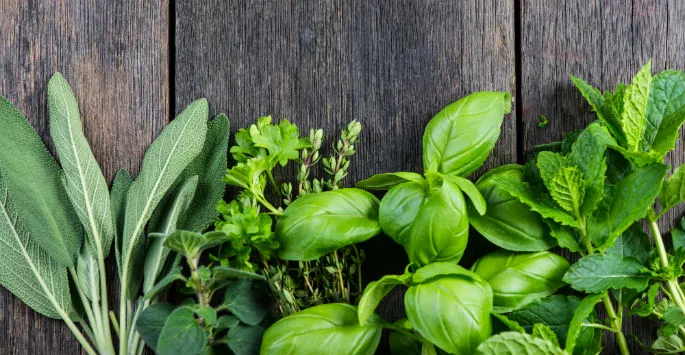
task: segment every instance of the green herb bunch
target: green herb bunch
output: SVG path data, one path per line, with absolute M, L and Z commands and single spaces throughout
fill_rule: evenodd
M 140 173 L 134 181 L 124 169 L 118 173 L 110 191 L 84 135 L 77 102 L 66 80 L 57 72 L 50 81 L 48 91 L 51 137 L 60 161 L 60 166 L 25 117 L 7 100 L 0 98 L 0 226 L 1 254 L 6 261 L 0 268 L 0 283 L 36 311 L 46 316 L 63 320 L 88 354 L 142 354 L 144 346 L 133 324 L 144 310 L 158 302 L 158 295 L 153 292 L 154 286 L 174 269 L 178 259 L 171 251 L 163 247 L 164 240 L 145 237 L 153 231 L 169 236 L 177 229 L 201 231 L 210 226 L 216 214 L 214 206 L 223 194 L 224 187 L 220 180 L 226 168 L 229 121 L 223 115 L 209 122 L 207 100 L 194 101 L 165 128 L 147 150 Z M 120 302 L 118 316 L 109 307 L 106 259 L 113 249 L 120 277 Z
M 273 125 L 271 116 L 262 117 L 247 129 L 241 129 L 235 134 L 236 145 L 229 149 L 237 164 L 227 171 L 224 182 L 240 188 L 237 198 L 229 202 L 222 201 L 216 206 L 221 215 L 215 224 L 216 230 L 225 232 L 228 236 L 228 242 L 222 244 L 212 258 L 224 265 L 266 275 L 280 314 L 284 316 L 314 305 L 329 302 L 355 302 L 354 297 L 361 292 L 361 274 L 364 254 L 353 245 L 312 260 L 292 262 L 280 258 L 279 253 L 282 246 L 275 231 L 275 220 L 283 216 L 285 208 L 307 194 L 340 189 L 348 171 L 362 127 L 356 120 L 345 127 L 330 157 L 322 157 L 321 149 L 324 139 L 323 130 L 310 130 L 309 137 L 301 137 L 297 126 L 285 120 Z M 297 180 L 293 182 L 276 182 L 276 170 L 286 168 L 289 164 L 297 167 Z M 313 172 L 321 161 L 326 174 L 324 178 L 312 178 Z

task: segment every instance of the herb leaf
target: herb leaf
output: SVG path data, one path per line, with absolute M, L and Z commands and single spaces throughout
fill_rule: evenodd
M 517 332 L 504 332 L 491 337 L 479 345 L 476 353 L 486 355 L 490 354 L 505 355 L 564 355 L 564 351 L 550 341 L 529 335 L 529 334 Z
M 592 293 L 600 292 L 611 288 L 615 289 L 628 288 L 634 289 L 639 291 L 647 288 L 650 277 L 649 274 L 645 273 L 643 264 L 634 257 L 623 257 L 613 254 L 593 254 L 584 257 L 570 267 L 563 280 L 577 290 Z
M 674 70 L 666 70 L 654 76 L 649 96 L 646 115 L 647 123 L 644 135 L 643 143 L 641 147 L 643 151 L 649 151 L 659 130 L 663 119 L 673 113 L 685 104 L 685 72 Z
M 647 106 L 652 79 L 651 72 L 651 60 L 645 64 L 633 78 L 631 83 L 626 89 L 625 95 L 623 99 L 623 111 L 621 117 L 621 126 L 626 135 L 627 144 L 627 148 L 636 152 L 640 147 L 646 130 L 647 122 Z
M 565 350 L 568 354 L 574 354 L 577 352 L 574 351 L 579 339 L 579 336 L 583 330 L 585 321 L 594 311 L 595 305 L 600 302 L 602 298 L 606 295 L 606 292 L 588 296 L 579 303 L 574 312 L 573 317 L 569 325 L 569 329 L 566 337 Z
M 666 179 L 663 184 L 659 194 L 659 199 L 662 211 L 667 211 L 684 201 L 685 201 L 685 164 L 679 166 L 674 170 L 673 174 Z
M 169 315 L 159 336 L 157 347 L 157 354 L 162 355 L 191 354 L 198 354 L 204 347 L 210 333 L 200 325 L 197 320 L 191 307 L 185 306 L 176 309 Z
M 558 172 L 551 182 L 550 193 L 553 199 L 563 208 L 567 211 L 572 213 L 579 210 L 584 198 L 585 191 L 583 182 L 582 173 L 577 167 L 567 167 L 559 170 Z
M 420 174 L 412 172 L 396 172 L 394 173 L 388 173 L 378 174 L 357 183 L 356 187 L 367 190 L 388 190 L 393 187 L 402 183 L 410 181 L 419 182 L 424 182 L 425 180 Z

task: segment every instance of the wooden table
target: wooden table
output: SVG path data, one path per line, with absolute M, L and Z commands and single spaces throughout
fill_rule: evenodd
M 224 1 L 75 0 L 53 1 L 0 0 L 0 93 L 18 105 L 45 138 L 48 130 L 46 96 L 47 81 L 54 71 L 61 71 L 74 87 L 83 114 L 86 134 L 109 181 L 120 166 L 137 172 L 145 148 L 179 109 L 199 97 L 208 97 L 212 113 L 227 112 L 234 130 L 247 125 L 265 113 L 294 121 L 303 128 L 318 127 L 337 132 L 349 120 L 358 119 L 366 126 L 348 183 L 383 171 L 420 171 L 420 138 L 426 122 L 445 105 L 476 90 L 508 90 L 515 97 L 515 109 L 505 120 L 500 140 L 485 167 L 524 161 L 534 145 L 560 139 L 565 131 L 582 128 L 595 118 L 572 85 L 568 74 L 577 75 L 606 90 L 627 79 L 651 57 L 655 72 L 668 68 L 685 69 L 685 1 L 479 0 L 358 0 Z M 64 324 L 40 317 L 3 289 L 0 293 L 0 354 L 79 354 L 80 348 Z M 387 254 L 388 239 L 378 238 L 369 243 L 368 280 L 377 279 L 382 273 L 401 272 L 405 263 L 400 247 Z M 402 315 L 402 296 L 397 293 L 381 306 L 381 315 L 394 319 Z M 656 326 L 629 318 L 624 328 L 644 339 L 654 335 Z M 677 162 L 685 160 L 682 146 L 670 158 Z M 550 118 L 545 128 L 537 127 L 539 113 Z M 612 341 L 606 341 L 606 353 L 617 353 Z M 643 352 L 633 343 L 634 354 Z

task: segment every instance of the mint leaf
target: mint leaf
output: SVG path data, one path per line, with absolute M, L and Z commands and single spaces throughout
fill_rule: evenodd
M 661 183 L 669 167 L 663 164 L 651 164 L 637 169 L 616 184 L 605 195 L 605 199 L 598 208 L 588 220 L 588 233 L 596 246 L 601 249 L 612 246 L 616 238 L 626 229 L 636 221 L 646 216 L 648 210 L 653 204 L 661 188 Z
M 615 255 L 622 258 L 629 257 L 634 257 L 642 263 L 644 264 L 649 258 L 651 254 L 651 244 L 648 235 L 642 230 L 642 223 L 638 221 L 622 233 L 616 240 L 614 245 L 605 251 L 605 255 Z
M 685 72 L 674 70 L 666 70 L 654 76 L 651 87 L 647 109 L 647 123 L 641 147 L 642 151 L 649 151 L 654 141 L 661 124 L 664 117 L 669 116 L 685 104 Z
M 677 167 L 671 176 L 668 177 L 664 182 L 659 193 L 659 199 L 662 211 L 667 211 L 684 201 L 685 201 L 685 164 L 684 164 Z
M 633 78 L 631 84 L 627 87 L 623 101 L 623 111 L 621 117 L 621 127 L 626 136 L 627 148 L 631 150 L 636 151 L 640 148 L 646 128 L 647 122 L 646 115 L 650 89 L 652 81 L 651 70 L 651 60 L 645 64 Z
M 580 339 L 579 336 L 583 330 L 583 325 L 588 317 L 593 314 L 595 305 L 600 302 L 606 294 L 605 292 L 588 296 L 580 302 L 573 313 L 573 317 L 569 325 L 569 329 L 566 337 L 565 350 L 568 354 L 574 354 L 576 353 L 575 349 Z
M 580 244 L 578 242 L 578 238 L 577 234 L 573 229 L 568 227 L 547 218 L 545 221 L 550 228 L 550 234 L 557 242 L 560 247 L 568 249 L 572 252 L 577 252 L 581 250 Z
M 606 98 L 596 89 L 581 79 L 571 76 L 571 79 L 582 95 L 588 102 L 592 108 L 596 113 L 598 118 L 604 123 L 619 142 L 625 142 L 625 136 L 622 130 L 620 119 L 620 113 L 613 104 L 605 103 L 606 100 L 611 100 L 610 96 Z M 616 91 L 621 92 L 618 87 Z M 612 103 L 616 101 L 617 100 L 613 100 Z
M 547 151 L 543 151 L 538 154 L 536 163 L 541 177 L 546 187 L 550 189 L 552 185 L 552 181 L 554 178 L 562 168 L 570 167 L 571 165 L 565 157 L 558 153 L 551 152 Z
M 642 263 L 636 257 L 626 257 L 622 258 L 614 254 L 593 254 L 581 258 L 579 261 L 572 265 L 562 280 L 570 285 L 574 289 L 590 293 L 600 292 L 611 288 L 615 289 L 628 288 L 634 289 L 639 291 L 647 288 L 650 277 Z
M 532 336 L 538 338 L 545 340 L 553 344 L 558 347 L 559 345 L 558 339 L 556 335 L 550 328 L 550 327 L 545 324 L 541 323 L 536 323 L 533 327 L 532 332 Z
M 685 344 L 680 336 L 676 335 L 670 335 L 668 336 L 659 336 L 652 346 L 652 350 L 656 353 L 661 354 L 679 354 L 685 351 Z
M 673 250 L 681 249 L 685 249 L 685 218 L 682 218 L 681 220 L 674 228 L 671 232 L 672 236 Z
M 584 198 L 585 192 L 582 173 L 577 167 L 566 167 L 559 170 L 559 171 L 551 182 L 550 193 L 553 199 L 565 210 L 572 213 L 579 211 Z
M 561 355 L 566 353 L 556 345 L 547 340 L 535 337 L 528 334 L 517 332 L 503 332 L 489 338 L 478 346 L 477 351 L 478 354 L 489 355 L 495 354 L 500 355 Z
M 670 151 L 675 148 L 675 145 L 679 135 L 679 131 L 685 120 L 685 106 L 682 106 L 671 114 L 663 118 L 660 126 L 653 143 L 651 153 L 659 155 L 662 159 Z

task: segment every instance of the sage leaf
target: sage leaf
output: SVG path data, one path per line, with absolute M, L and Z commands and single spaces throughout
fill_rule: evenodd
M 374 315 L 376 309 L 382 300 L 391 290 L 397 286 L 406 284 L 411 275 L 407 274 L 408 275 L 385 275 L 379 280 L 371 282 L 365 288 L 358 304 L 358 316 L 360 324 L 365 325 L 368 319 Z
M 77 275 L 79 286 L 86 297 L 90 300 L 99 300 L 100 285 L 99 272 L 99 265 L 97 260 L 93 253 L 93 248 L 84 245 L 77 260 Z
M 183 212 L 187 210 L 192 200 L 198 185 L 198 176 L 193 176 L 186 180 L 177 192 L 173 201 L 165 212 L 163 217 L 157 225 L 151 223 L 150 229 L 162 235 L 167 236 L 176 231 L 179 218 Z M 157 281 L 171 251 L 163 246 L 165 237 L 151 239 L 148 247 L 144 267 L 144 273 L 143 292 L 146 294 L 150 291 Z
M 633 78 L 631 83 L 626 89 L 625 95 L 623 99 L 623 110 L 621 118 L 621 127 L 626 136 L 627 148 L 636 152 L 641 146 L 646 129 L 647 121 L 646 115 L 647 113 L 647 105 L 652 82 L 651 69 L 651 60 L 645 64 Z
M 580 302 L 573 313 L 573 317 L 569 325 L 569 329 L 567 335 L 565 345 L 565 351 L 569 354 L 574 354 L 576 353 L 575 349 L 579 341 L 579 335 L 583 329 L 583 325 L 589 316 L 594 313 L 595 305 L 601 301 L 604 296 L 606 296 L 606 292 L 603 292 L 588 296 Z
M 667 211 L 685 201 L 685 164 L 681 164 L 674 171 L 664 182 L 659 193 L 659 199 L 662 211 Z
M 194 313 L 191 307 L 183 306 L 174 310 L 167 318 L 158 339 L 156 352 L 160 355 L 197 354 L 204 348 L 209 336 L 209 331 L 203 328 L 195 317 Z
M 492 150 L 499 136 L 504 114 L 511 112 L 511 94 L 504 92 L 475 92 L 449 105 L 432 118 L 425 129 L 423 139 L 423 163 L 425 172 L 435 171 L 445 174 L 455 175 L 464 177 L 469 175 L 481 166 Z
M 348 304 L 334 303 L 315 306 L 290 315 L 278 321 L 266 330 L 263 337 L 260 354 L 265 355 L 275 354 L 292 355 L 319 355 L 323 354 L 332 355 L 371 354 L 375 353 L 380 341 L 382 330 L 380 317 L 375 316 L 367 325 L 360 325 L 357 316 L 357 308 Z
M 647 124 L 641 146 L 642 151 L 649 151 L 655 141 L 657 133 L 660 129 L 661 124 L 664 117 L 669 116 L 685 104 L 685 73 L 677 70 L 665 70 L 653 77 L 652 84 L 649 95 L 646 114 Z
M 151 299 L 155 297 L 168 288 L 173 282 L 181 280 L 186 281 L 188 280 L 183 276 L 181 267 L 177 266 L 168 272 L 159 282 L 148 289 L 145 293 L 144 298 L 147 300 Z
M 147 346 L 148 346 L 154 351 L 156 351 L 159 337 L 168 317 L 176 308 L 175 306 L 170 304 L 158 303 L 149 306 L 142 311 L 136 322 L 136 329 Z
M 8 101 L 0 96 L 0 172 L 3 176 L 7 196 L 13 203 L 13 213 L 21 217 L 23 225 L 32 240 L 42 247 L 55 261 L 64 266 L 74 266 L 83 238 L 83 229 L 61 181 L 61 170 L 41 139 L 23 115 Z
M 71 309 L 71 301 L 66 269 L 46 252 L 36 241 L 29 229 L 25 227 L 19 217 L 19 211 L 15 208 L 17 204 L 8 193 L 8 188 L 4 182 L 4 176 L 0 175 L 0 256 L 3 261 L 0 265 L 0 284 L 11 292 L 34 310 L 50 318 L 62 318 L 66 320 Z
M 263 304 L 261 294 L 265 290 L 252 279 L 238 279 L 227 287 L 224 300 L 224 306 L 234 315 L 244 323 L 250 325 L 257 325 L 263 320 L 267 312 L 267 307 Z
M 581 258 L 579 261 L 572 265 L 562 280 L 571 285 L 574 289 L 590 293 L 600 292 L 611 288 L 615 289 L 628 288 L 640 291 L 647 288 L 650 277 L 642 263 L 634 257 L 623 257 L 613 254 L 593 254 Z
M 95 248 L 94 254 L 98 260 L 103 260 L 109 253 L 114 234 L 113 222 L 110 207 L 110 199 L 107 183 L 84 135 L 77 102 L 71 87 L 60 73 L 55 73 L 48 84 L 48 101 L 50 117 L 50 133 L 61 163 L 66 179 L 66 191 L 82 224 L 86 228 L 89 247 Z
M 311 193 L 299 198 L 289 205 L 278 220 L 275 229 L 276 237 L 281 245 L 277 255 L 281 258 L 287 260 L 312 260 L 329 253 L 344 246 L 364 241 L 380 233 L 380 227 L 378 221 L 379 200 L 368 192 L 354 188 L 346 188 L 338 190 L 315 193 Z
M 496 177 L 500 175 L 514 175 L 520 178 L 523 173 L 523 168 L 518 165 L 505 165 L 492 170 L 485 174 L 477 181 L 476 185 L 486 202 L 487 206 L 486 214 L 482 215 L 472 210 L 476 208 L 469 205 L 469 223 L 482 235 L 492 243 L 506 250 L 521 251 L 537 251 L 550 249 L 556 245 L 555 239 L 550 236 L 550 230 L 538 213 L 534 212 L 527 206 L 522 203 L 499 186 L 495 181 Z
M 529 335 L 529 334 L 517 332 L 503 332 L 489 338 L 478 346 L 477 351 L 478 354 L 489 355 L 495 354 L 500 355 L 565 355 L 564 351 L 550 341 Z
M 192 103 L 174 120 L 166 127 L 155 141 L 149 147 L 144 157 L 141 172 L 131 186 L 127 195 L 125 215 L 125 223 L 122 244 L 122 286 L 129 297 L 133 297 L 137 291 L 142 275 L 135 275 L 134 271 L 141 266 L 137 263 L 142 263 L 141 253 L 144 244 L 142 235 L 146 224 L 157 205 L 174 182 L 187 166 L 200 152 L 206 136 L 208 108 L 207 101 L 203 99 Z
M 418 182 L 422 183 L 425 182 L 424 178 L 419 174 L 411 172 L 398 172 L 394 173 L 388 173 L 378 174 L 357 183 L 356 187 L 367 190 L 388 190 L 393 187 L 402 183 L 410 181 Z
M 226 341 L 228 346 L 235 355 L 254 355 L 259 353 L 262 337 L 265 331 L 261 326 L 255 325 L 249 326 L 240 324 L 231 328 L 226 335 Z
M 117 268 L 121 273 L 121 244 L 123 239 L 123 235 L 125 219 L 125 207 L 126 195 L 133 181 L 129 173 L 124 169 L 122 169 L 117 172 L 113 181 L 110 193 L 110 198 L 113 221 L 115 242 L 114 240 L 115 247 Z M 122 277 L 120 273 L 118 277 Z

